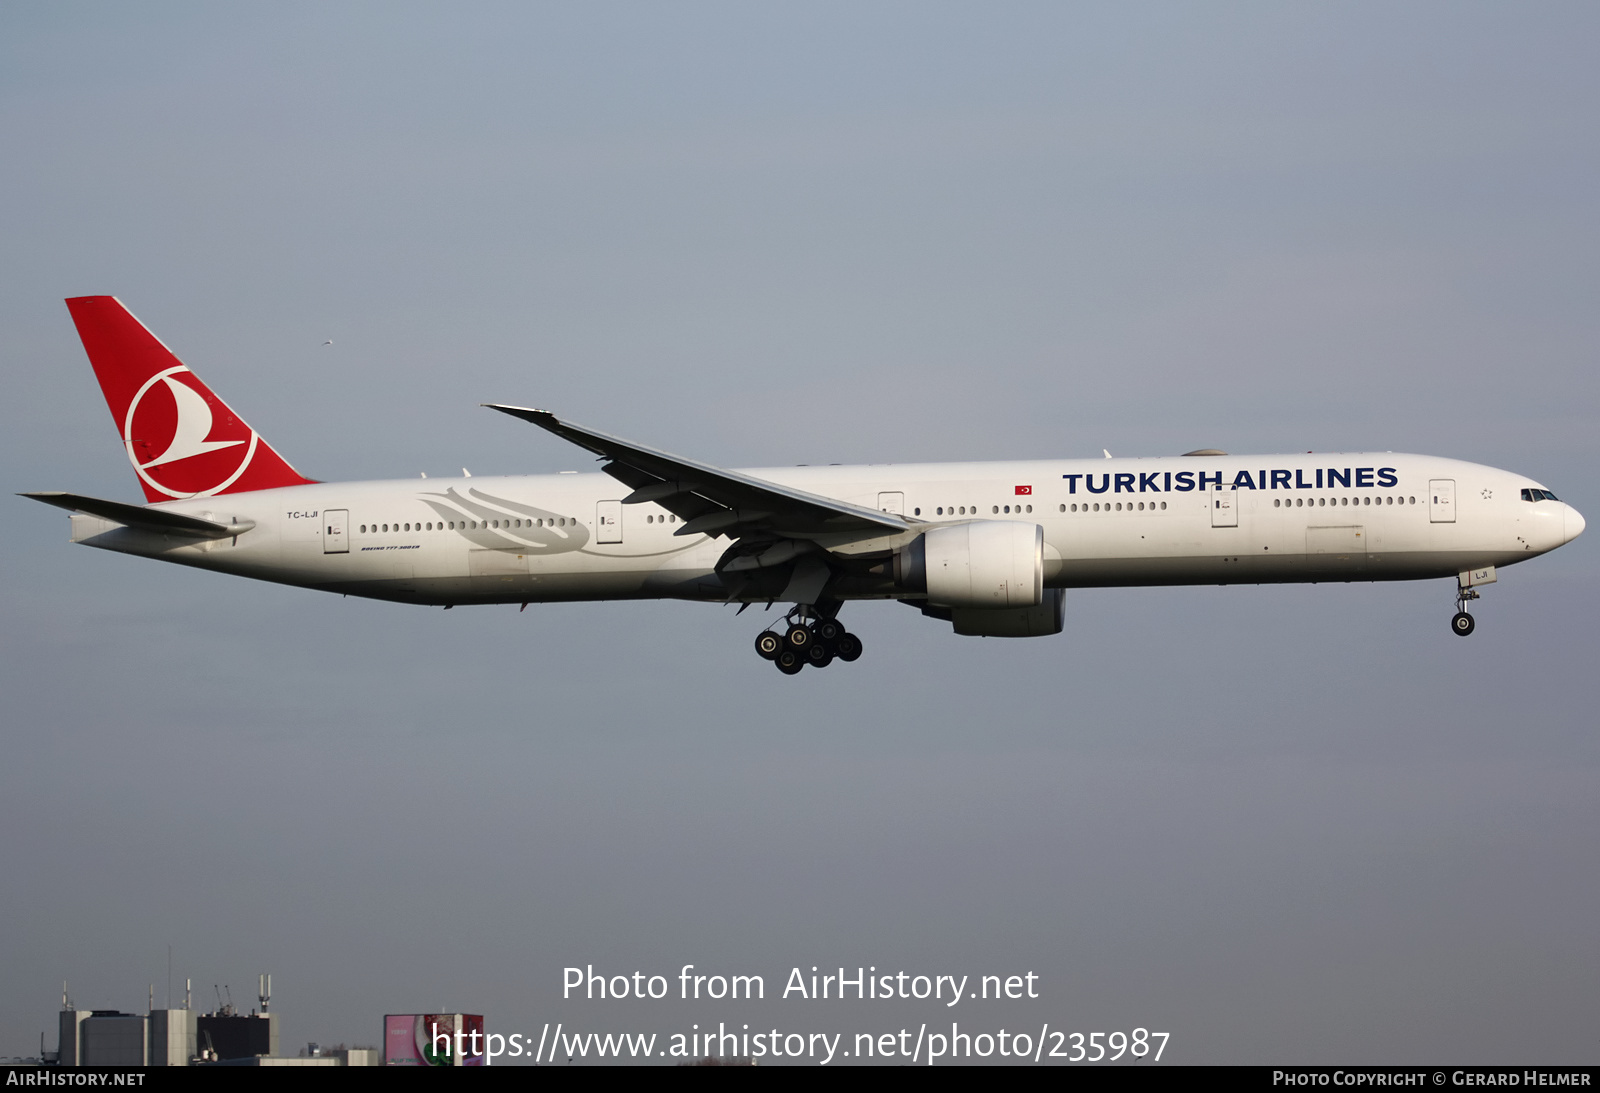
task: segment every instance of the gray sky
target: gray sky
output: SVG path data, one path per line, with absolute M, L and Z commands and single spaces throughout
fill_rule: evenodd
M 0 7 L 0 364 L 12 389 L 0 410 L 7 487 L 140 498 L 61 298 L 115 293 L 307 475 L 328 480 L 589 468 L 587 455 L 477 404 L 515 401 L 722 465 L 1326 449 L 1422 450 L 1529 473 L 1593 518 L 1600 415 L 1598 11 L 1593 5 L 209 5 L 39 4 Z M 0 781 L 0 1055 L 35 1051 L 66 977 L 80 1005 L 139 1009 L 167 971 L 250 995 L 257 971 L 273 971 L 285 1043 L 375 1041 L 383 1012 L 480 1010 L 494 1029 L 682 1030 L 706 1020 L 855 1033 L 933 1022 L 1171 1031 L 1168 1059 L 1187 1062 L 1594 1062 L 1599 959 L 1593 536 L 1501 575 L 1468 642 L 1450 636 L 1451 583 L 1071 592 L 1066 634 L 1021 642 L 967 639 L 893 604 L 848 609 L 868 651 L 857 664 L 785 679 L 750 652 L 760 613 L 675 603 L 432 610 L 345 600 L 68 547 L 61 514 L 9 501 L 0 686 L 8 707 Z M 1041 999 L 958 1013 L 918 1002 L 832 1010 L 773 1000 L 747 1007 L 560 1002 L 560 968 L 589 962 L 611 972 L 711 969 L 765 974 L 770 997 L 793 965 L 1041 975 Z

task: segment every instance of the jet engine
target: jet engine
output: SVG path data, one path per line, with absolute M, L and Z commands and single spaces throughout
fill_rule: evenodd
M 957 635 L 972 636 L 1020 637 L 1047 636 L 1061 633 L 1064 627 L 1064 591 L 1058 588 L 1045 589 L 1042 602 L 1038 606 L 1006 609 L 949 609 L 954 631 Z
M 933 528 L 922 535 L 895 556 L 896 583 L 908 591 L 926 592 L 928 605 L 947 608 L 988 610 L 1038 607 L 1044 598 L 1043 578 L 1044 540 L 1041 525 L 1006 521 L 977 521 Z

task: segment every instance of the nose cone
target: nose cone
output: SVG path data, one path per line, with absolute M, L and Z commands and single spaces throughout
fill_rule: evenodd
M 1567 505 L 1564 520 L 1564 543 L 1570 542 L 1581 534 L 1585 530 L 1586 522 L 1580 513 L 1572 505 Z

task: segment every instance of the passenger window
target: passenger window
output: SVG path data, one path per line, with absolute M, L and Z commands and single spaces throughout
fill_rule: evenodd
M 1165 511 L 1167 507 L 1167 503 L 1164 501 L 1160 503 L 1160 507 L 1162 511 Z

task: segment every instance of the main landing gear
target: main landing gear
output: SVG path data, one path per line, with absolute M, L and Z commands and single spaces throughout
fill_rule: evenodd
M 861 655 L 862 645 L 860 638 L 847 632 L 836 619 L 812 617 L 807 609 L 798 606 L 785 618 L 785 626 L 781 631 L 765 630 L 758 635 L 755 642 L 756 651 L 762 658 L 773 662 L 782 673 L 789 675 L 796 674 L 808 665 L 819 668 L 826 667 L 836 659 L 851 663 Z

